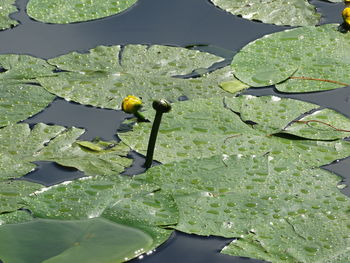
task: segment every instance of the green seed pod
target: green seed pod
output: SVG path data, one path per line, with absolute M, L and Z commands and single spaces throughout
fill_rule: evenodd
M 154 109 L 158 112 L 158 111 L 164 113 L 166 113 L 170 111 L 171 109 L 171 105 L 169 101 L 168 103 L 168 101 L 164 99 L 159 99 L 161 100 L 155 100 L 152 105 Z

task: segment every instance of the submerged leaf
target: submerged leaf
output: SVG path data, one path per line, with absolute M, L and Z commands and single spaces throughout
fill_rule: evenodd
M 149 103 L 153 100 L 163 98 L 173 101 L 184 95 L 191 98 L 222 95 L 226 92 L 218 87 L 221 82 L 234 79 L 231 68 L 228 66 L 210 73 L 193 78 L 182 78 L 178 76 L 185 76 L 200 68 L 206 68 L 224 59 L 208 53 L 178 47 L 135 45 L 126 45 L 122 50 L 120 46 L 105 47 L 101 46 L 91 50 L 89 54 L 80 54 L 75 52 L 49 60 L 49 63 L 56 66 L 65 72 L 60 72 L 51 77 L 39 78 L 40 84 L 49 91 L 63 98 L 81 103 L 107 108 L 120 108 L 122 100 L 132 92 L 135 96 L 142 97 L 144 102 Z
M 68 1 L 62 0 L 55 1 L 45 0 L 30 0 L 27 6 L 27 12 L 29 16 L 39 21 L 47 23 L 53 23 L 64 24 L 92 20 L 102 18 L 120 13 L 135 4 L 137 0 L 124 0 L 122 1 L 106 0 L 93 1 L 89 0 L 72 0 Z
M 336 255 L 343 253 L 349 255 L 349 210 L 350 200 L 338 191 L 336 185 L 340 180 L 337 176 L 321 169 L 303 168 L 304 164 L 297 161 L 273 158 L 270 154 L 263 157 L 217 156 L 201 159 L 185 160 L 151 168 L 143 175 L 135 177 L 142 182 L 157 183 L 164 191 L 172 194 L 179 209 L 179 223 L 174 227 L 180 231 L 202 235 L 215 235 L 238 238 L 229 248 L 225 248 L 223 252 L 231 255 L 252 257 L 274 262 L 281 262 L 283 255 L 285 262 L 317 262 L 323 259 L 331 259 Z
M 15 4 L 16 0 L 2 0 L 0 4 L 0 30 L 4 30 L 5 29 L 10 28 L 18 24 L 18 22 L 10 18 L 9 15 L 17 11 L 17 9 L 14 4 Z
M 319 21 L 321 16 L 316 12 L 316 8 L 306 0 L 298 0 L 288 1 L 284 0 L 276 1 L 247 0 L 211 0 L 215 5 L 235 15 L 241 15 L 244 19 L 257 20 L 268 23 L 279 25 L 304 26 L 311 25 L 316 25 Z
M 350 49 L 350 34 L 342 34 L 337 29 L 338 25 L 332 24 L 328 24 L 317 27 L 304 27 L 271 34 L 252 42 L 246 46 L 233 58 L 232 65 L 236 77 L 242 81 L 252 86 L 259 87 L 275 84 L 277 89 L 284 92 L 305 92 L 327 90 L 338 88 L 350 85 L 350 62 L 348 49 Z

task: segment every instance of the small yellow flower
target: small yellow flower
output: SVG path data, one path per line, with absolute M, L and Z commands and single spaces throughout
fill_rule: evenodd
M 350 7 L 345 8 L 342 12 L 342 15 L 344 22 L 347 26 L 350 26 Z
M 125 98 L 124 99 L 122 103 L 122 110 L 127 113 L 132 113 L 134 114 L 141 108 L 142 104 L 142 100 L 136 96 L 130 95 Z

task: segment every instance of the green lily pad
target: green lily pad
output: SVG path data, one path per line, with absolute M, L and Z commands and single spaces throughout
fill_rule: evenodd
M 284 131 L 285 132 L 304 137 L 312 139 L 326 140 L 330 140 L 350 136 L 350 129 L 349 131 L 350 124 L 348 118 L 330 109 L 325 109 L 316 111 L 311 114 L 304 117 L 288 126 Z
M 144 102 L 148 103 L 158 98 L 164 98 L 173 101 L 184 95 L 190 98 L 207 96 L 209 97 L 226 94 L 225 90 L 219 89 L 219 83 L 234 79 L 230 66 L 193 78 L 185 79 L 177 76 L 187 75 L 199 69 L 207 68 L 224 59 L 208 53 L 178 47 L 135 45 L 128 45 L 123 48 L 116 46 L 109 47 L 101 46 L 93 49 L 87 54 L 72 53 L 47 61 L 51 64 L 56 66 L 65 72 L 60 72 L 50 77 L 38 78 L 40 84 L 49 91 L 68 100 L 72 100 L 76 102 L 106 108 L 119 109 L 123 98 L 131 94 L 143 98 Z
M 319 109 L 318 105 L 296 100 L 272 96 L 256 97 L 247 95 L 232 99 L 228 99 L 225 101 L 228 108 L 239 113 L 243 121 L 251 121 L 256 123 L 253 127 L 267 133 L 286 133 L 309 139 L 322 140 L 333 140 L 348 137 L 350 136 L 350 130 L 346 130 L 350 127 L 350 120 L 342 114 L 330 109 Z
M 1 259 L 5 262 L 21 263 L 28 262 L 43 262 L 47 263 L 62 262 L 99 262 L 104 263 L 121 262 L 136 257 L 145 252 L 153 249 L 153 239 L 151 235 L 141 230 L 112 222 L 104 219 L 95 218 L 90 219 L 71 221 L 50 220 L 40 219 L 25 223 L 0 226 L 0 238 L 1 242 L 0 249 Z
M 10 80 L 15 81 L 31 82 L 35 82 L 35 78 L 40 77 L 49 76 L 53 75 L 53 71 L 55 68 L 47 63 L 45 60 L 27 55 L 6 54 L 4 55 L 0 55 L 0 68 L 4 69 L 0 73 L 0 81 Z
M 0 55 L 0 92 L 2 95 L 0 99 L 0 114 L 2 117 L 0 121 L 0 127 L 15 123 L 34 115 L 42 110 L 56 97 L 48 92 L 37 84 L 34 78 L 40 76 L 47 76 L 52 74 L 53 67 L 49 65 L 43 60 L 25 55 L 11 55 Z
M 0 30 L 2 30 L 10 28 L 18 24 L 18 22 L 17 21 L 10 18 L 9 19 L 9 15 L 17 11 L 17 9 L 14 4 L 16 0 L 3 0 L 0 4 Z
M 332 24 L 315 27 L 304 27 L 271 34 L 252 42 L 246 46 L 233 58 L 232 65 L 236 77 L 240 80 L 252 86 L 259 87 L 275 84 L 278 90 L 284 92 L 305 92 L 327 90 L 338 88 L 350 85 L 350 76 L 348 73 L 350 69 L 350 61 L 348 51 L 350 47 L 350 35 L 341 33 L 337 29 L 338 25 Z
M 67 220 L 83 220 L 89 218 L 96 218 L 107 219 L 111 222 L 141 230 L 149 235 L 152 241 L 149 247 L 145 248 L 139 253 L 134 255 L 147 252 L 158 246 L 168 239 L 172 231 L 163 228 L 177 223 L 178 219 L 178 210 L 172 197 L 161 192 L 158 186 L 153 184 L 141 183 L 125 176 L 93 176 L 39 190 L 35 192 L 24 200 L 26 207 L 30 209 L 35 217 L 43 218 Z M 73 261 L 74 257 L 69 256 L 69 260 Z M 123 246 L 119 249 L 124 249 Z
M 111 147 L 100 152 L 95 152 L 84 148 L 75 142 L 78 137 L 85 131 L 74 127 L 69 129 L 59 126 L 52 126 L 40 123 L 30 129 L 28 124 L 20 124 L 10 125 L 0 130 L 0 143 L 2 147 L 0 151 L 0 167 L 2 171 L 1 178 L 6 179 L 20 177 L 35 169 L 36 165 L 31 162 L 37 161 L 51 161 L 56 162 L 64 166 L 74 167 L 86 173 L 86 175 L 93 174 L 118 174 L 131 164 L 131 160 L 121 156 L 126 156 L 129 150 L 127 146 L 113 142 L 94 142 L 102 146 L 107 144 Z
M 316 8 L 306 0 L 295 0 L 290 2 L 284 1 L 272 1 L 250 0 L 211 0 L 211 2 L 220 8 L 235 15 L 239 15 L 246 19 L 257 20 L 268 23 L 279 25 L 304 26 L 318 24 L 321 16 L 316 12 Z
M 27 222 L 33 220 L 33 218 L 31 214 L 28 211 L 24 210 L 18 210 L 11 212 L 7 211 L 7 212 L 1 214 L 1 211 L 0 214 L 0 225 L 11 224 L 18 223 L 22 223 Z
M 253 257 L 274 262 L 281 262 L 284 255 L 286 262 L 317 262 L 323 259 L 331 259 L 336 255 L 343 253 L 349 255 L 349 213 L 350 201 L 347 197 L 340 193 L 336 186 L 340 178 L 322 169 L 303 168 L 304 164 L 285 159 L 275 159 L 268 153 L 265 157 L 215 156 L 209 158 L 185 160 L 151 168 L 145 174 L 135 177 L 140 181 L 150 183 L 157 183 L 164 192 L 172 193 L 179 210 L 179 223 L 174 227 L 180 231 L 202 235 L 214 235 L 239 238 L 223 251 L 231 255 Z
M 260 156 L 270 153 L 277 158 L 294 159 L 306 163 L 310 166 L 318 166 L 329 163 L 337 159 L 344 158 L 350 154 L 350 144 L 342 140 L 329 141 L 313 140 L 307 140 L 303 138 L 284 138 L 278 135 L 271 135 L 271 131 L 282 131 L 287 124 L 309 109 L 318 106 L 286 99 L 282 99 L 278 105 L 286 111 L 281 114 L 275 114 L 266 125 L 265 121 L 269 118 L 252 119 L 259 125 L 250 125 L 243 122 L 230 106 L 244 102 L 248 97 L 239 98 L 211 99 L 199 99 L 174 103 L 171 112 L 163 115 L 155 150 L 154 159 L 164 163 L 187 159 L 202 158 L 222 154 L 230 155 L 235 154 L 249 156 L 253 155 Z M 133 126 L 131 131 L 118 134 L 122 141 L 138 152 L 146 154 L 147 145 L 152 123 L 138 123 Z M 264 103 L 272 98 L 259 97 L 251 100 L 252 104 L 247 110 L 250 116 L 262 116 L 272 114 L 270 106 L 263 107 Z M 152 120 L 155 110 L 148 110 L 143 113 L 148 119 Z M 309 137 L 311 132 L 300 132 L 296 135 Z M 316 137 L 319 129 L 313 129 L 304 124 L 308 128 L 315 131 Z M 334 130 L 333 137 L 339 136 L 339 132 Z M 245 118 L 246 111 L 244 109 L 243 118 Z M 303 105 L 300 109 L 295 107 Z
M 41 185 L 25 181 L 13 180 L 0 180 L 0 214 L 5 213 L 11 212 L 24 207 L 24 202 L 23 204 L 22 198 L 41 188 Z M 3 222 L 12 221 L 12 219 L 7 218 L 6 220 L 0 217 L 0 222 L 3 221 Z
M 136 3 L 138 0 L 125 0 L 121 1 L 107 0 L 102 1 L 82 0 L 73 0 L 68 2 L 63 0 L 56 1 L 44 0 L 30 0 L 27 6 L 27 12 L 30 17 L 39 21 L 47 23 L 52 23 L 65 24 L 69 23 L 80 22 L 102 18 L 117 14 L 127 9 Z
M 36 114 L 41 111 L 51 103 L 55 96 L 51 94 L 45 90 L 41 87 L 36 85 L 26 84 L 19 82 L 4 81 L 4 82 L 0 80 L 0 91 L 1 95 L 0 102 L 0 116 L 2 116 L 0 120 L 0 127 L 6 126 L 27 119 L 27 118 Z

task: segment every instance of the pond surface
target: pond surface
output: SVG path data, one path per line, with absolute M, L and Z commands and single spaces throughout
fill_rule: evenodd
M 233 54 L 238 51 L 246 44 L 266 34 L 284 30 L 288 27 L 270 25 L 246 20 L 228 13 L 215 7 L 208 0 L 141 0 L 129 10 L 121 14 L 94 21 L 64 25 L 45 24 L 31 20 L 25 13 L 25 8 L 28 0 L 17 0 L 17 5 L 21 11 L 11 16 L 20 21 L 20 25 L 12 29 L 0 32 L 0 53 L 4 54 L 8 53 L 27 54 L 43 58 L 51 58 L 73 51 L 85 52 L 99 45 L 148 44 L 157 44 L 178 46 L 201 45 L 208 45 L 207 50 L 226 57 L 229 61 Z M 122 121 L 127 115 L 122 112 L 91 107 L 68 102 L 58 97 L 47 109 L 24 122 L 31 124 L 41 122 L 80 127 L 88 131 L 81 137 L 88 140 L 99 137 L 105 140 L 118 139 L 115 134 L 117 129 Z M 250 263 L 263 261 L 227 256 L 218 252 L 233 239 L 217 238 L 219 237 L 202 237 L 175 232 L 172 238 L 156 250 L 153 254 L 142 259 L 136 259 L 130 262 L 147 262 L 158 263 L 162 262 L 205 263 Z M 315 103 L 325 107 L 332 108 L 350 117 L 350 87 L 330 91 L 305 94 L 285 94 L 277 92 L 273 87 L 246 90 L 245 94 L 264 95 L 274 94 L 283 97 L 295 98 Z M 64 168 L 49 162 L 39 162 L 37 170 L 24 177 L 28 180 L 50 185 L 58 183 L 68 179 L 74 179 L 84 175 L 77 170 Z M 314 0 L 313 3 L 323 15 L 321 23 L 339 23 L 341 19 L 340 13 L 344 4 L 334 4 Z M 350 158 L 324 167 L 344 177 L 346 185 L 350 179 Z M 134 174 L 143 172 L 141 166 L 144 158 L 136 153 L 130 153 L 135 160 L 133 167 L 127 170 L 126 174 Z M 350 195 L 349 188 L 344 188 L 343 193 Z

